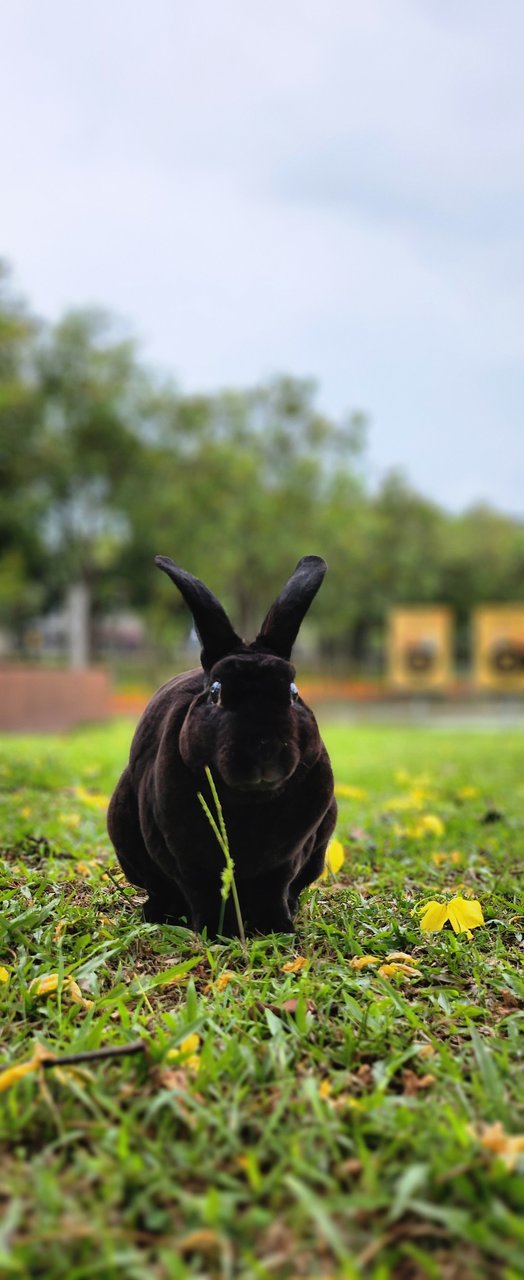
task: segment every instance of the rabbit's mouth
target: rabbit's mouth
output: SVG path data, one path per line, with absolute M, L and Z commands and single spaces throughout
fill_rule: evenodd
M 289 779 L 289 771 L 279 768 L 268 768 L 264 770 L 240 771 L 223 770 L 222 776 L 230 790 L 247 798 L 266 797 L 273 796 L 285 787 Z
M 278 779 L 268 779 L 262 778 L 258 780 L 245 780 L 240 783 L 235 784 L 235 790 L 251 794 L 275 792 L 283 788 L 287 779 L 280 776 Z
M 217 753 L 216 764 L 221 775 L 227 786 L 236 793 L 241 793 L 248 797 L 275 795 L 288 783 L 300 760 L 298 749 L 286 739 L 278 740 L 268 737 L 257 737 L 254 749 L 251 743 L 235 743 L 235 749 Z

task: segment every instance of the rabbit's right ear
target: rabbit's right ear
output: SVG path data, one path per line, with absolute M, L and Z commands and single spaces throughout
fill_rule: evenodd
M 178 566 L 168 557 L 159 555 L 155 557 L 155 564 L 167 574 L 178 588 L 192 614 L 196 630 L 202 645 L 201 660 L 204 670 L 209 670 L 219 659 L 245 648 L 243 641 L 235 632 L 224 609 L 212 592 L 199 580 Z
M 255 642 L 255 648 L 267 650 L 289 661 L 293 645 L 304 617 L 320 587 L 327 569 L 325 561 L 317 556 L 306 556 L 299 561 L 294 572 L 267 614 Z

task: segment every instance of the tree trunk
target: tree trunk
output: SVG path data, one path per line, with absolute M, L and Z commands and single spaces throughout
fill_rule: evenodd
M 90 589 L 85 581 L 78 581 L 70 587 L 68 595 L 67 608 L 69 623 L 69 664 L 72 669 L 80 669 L 88 666 L 90 657 Z

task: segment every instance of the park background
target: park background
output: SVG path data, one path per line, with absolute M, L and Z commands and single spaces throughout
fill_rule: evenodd
M 383 680 L 387 613 L 412 603 L 451 611 L 454 679 L 471 699 L 472 614 L 483 604 L 523 607 L 524 530 L 522 453 L 524 10 L 516 0 L 495 7 L 483 0 L 264 1 L 106 1 L 21 0 L 0 10 L 1 223 L 4 259 L 0 308 L 0 713 L 22 672 L 52 679 L 55 710 L 66 682 L 110 671 L 117 696 L 143 699 L 158 680 L 197 659 L 188 614 L 152 558 L 167 553 L 210 584 L 240 629 L 252 633 L 301 554 L 325 555 L 330 570 L 296 648 L 301 690 L 314 678 L 361 690 Z M 0 1272 L 63 1280 L 522 1280 L 524 1136 L 523 736 L 519 698 L 493 690 L 489 712 L 461 725 L 441 690 L 398 699 L 403 724 L 356 723 L 336 699 L 318 715 L 334 769 L 339 822 L 324 877 L 302 896 L 295 935 L 209 940 L 183 926 L 149 926 L 141 916 L 143 894 L 121 876 L 106 830 L 106 805 L 127 757 L 137 713 L 64 733 L 0 733 L 0 1007 Z
M 182 604 L 152 565 L 155 553 L 168 554 L 213 587 L 242 633 L 250 635 L 301 554 L 314 551 L 328 560 L 329 573 L 297 654 L 307 675 L 367 680 L 385 674 L 388 611 L 399 604 L 446 605 L 453 614 L 452 668 L 459 677 L 472 669 L 472 614 L 478 605 L 524 602 L 522 399 L 522 248 L 517 235 L 522 196 L 523 94 L 516 52 L 522 12 L 510 2 L 501 23 L 488 5 L 440 10 L 429 4 L 350 6 L 310 4 L 241 13 L 236 3 L 196 4 L 188 14 L 158 1 L 149 20 L 120 3 L 79 13 L 55 1 L 50 22 L 33 2 L 2 15 L 5 40 L 3 194 L 4 260 L 0 304 L 0 627 L 3 658 L 61 666 L 69 662 L 73 612 L 73 662 L 105 662 L 122 694 L 149 690 L 174 667 L 192 665 L 197 652 Z

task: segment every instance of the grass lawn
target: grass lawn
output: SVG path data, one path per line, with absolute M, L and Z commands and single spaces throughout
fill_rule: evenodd
M 2 1008 L 0 1151 L 0 1275 L 75 1280 L 223 1278 L 371 1277 L 375 1280 L 462 1279 L 524 1276 L 524 1137 L 524 967 L 524 733 L 323 727 L 340 789 L 338 837 L 346 850 L 343 868 L 303 896 L 296 939 L 275 935 L 250 941 L 245 955 L 239 942 L 211 944 L 183 929 L 142 924 L 137 893 L 120 878 L 105 832 L 106 799 L 125 761 L 131 728 L 124 724 L 63 737 L 0 740 L 2 898 L 0 993 Z M 456 896 L 480 901 L 486 923 L 467 933 L 421 931 L 419 908 L 430 899 L 443 902 Z M 131 1045 L 132 1054 L 45 1067 L 36 1059 Z

